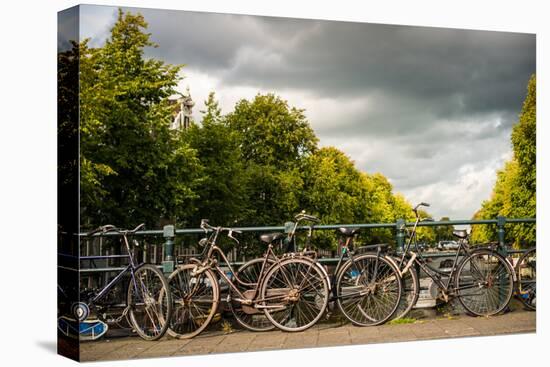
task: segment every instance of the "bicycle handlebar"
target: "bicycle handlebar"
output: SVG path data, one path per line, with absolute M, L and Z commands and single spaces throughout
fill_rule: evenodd
M 226 231 L 228 232 L 228 237 L 235 241 L 239 243 L 238 239 L 236 239 L 233 235 L 233 233 L 237 233 L 241 234 L 243 232 L 232 228 L 226 227 L 215 227 L 209 224 L 207 219 L 202 219 L 201 222 L 200 227 L 207 232 L 210 230 L 217 232 L 218 234 L 223 232 Z
M 304 210 L 303 211 L 295 216 L 296 221 L 303 221 L 303 220 L 312 222 L 317 223 L 321 222 L 319 221 L 321 220 L 312 215 L 306 214 Z
M 141 223 L 132 230 L 128 230 L 125 232 L 131 233 L 135 233 L 144 227 L 145 227 L 145 223 Z
M 113 225 L 107 225 L 101 226 L 92 231 L 87 233 L 86 236 L 90 236 L 95 235 L 95 234 L 100 232 L 103 234 L 110 232 L 116 232 L 123 235 L 132 234 L 136 233 L 138 230 L 142 229 L 145 225 L 145 223 L 141 223 L 133 229 L 131 230 L 127 230 L 121 229 Z
M 105 226 L 101 226 L 87 233 L 86 236 L 91 236 L 95 234 L 100 232 L 105 233 L 113 231 L 115 231 L 119 232 L 119 229 L 113 225 L 103 225 Z
M 430 207 L 430 204 L 425 202 L 420 202 L 420 203 L 416 205 L 413 209 L 414 212 L 416 212 L 420 206 Z

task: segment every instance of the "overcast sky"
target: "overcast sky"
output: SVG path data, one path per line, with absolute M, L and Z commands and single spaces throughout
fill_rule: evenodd
M 257 93 L 274 92 L 296 107 L 303 108 L 322 146 L 335 146 L 351 157 L 358 169 L 371 173 L 381 171 L 412 204 L 425 200 L 433 205 L 429 210 L 435 217 L 448 216 L 454 219 L 469 219 L 490 194 L 496 178 L 496 172 L 511 155 L 510 132 L 520 112 L 529 76 L 535 72 L 535 35 L 527 34 L 371 24 L 144 9 L 128 9 L 143 14 L 149 25 L 148 30 L 159 47 L 147 50 L 147 55 L 175 64 L 185 64 L 180 92 L 188 87 L 197 104 L 194 111 L 195 119 L 200 122 L 200 110 L 209 92 L 215 90 L 224 114 L 232 111 L 237 99 L 252 99 Z M 117 8 L 101 6 L 81 6 L 81 37 L 91 37 L 93 47 L 102 45 L 116 19 Z

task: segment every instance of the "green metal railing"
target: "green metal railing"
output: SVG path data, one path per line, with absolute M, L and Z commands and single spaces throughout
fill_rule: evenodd
M 536 218 L 507 218 L 500 216 L 495 219 L 479 220 L 457 220 L 420 222 L 418 226 L 478 225 L 496 225 L 497 236 L 503 255 L 522 251 L 510 250 L 508 249 L 505 242 L 505 228 L 507 224 L 530 223 L 536 223 Z M 173 271 L 175 265 L 174 248 L 176 236 L 184 235 L 205 233 L 202 229 L 198 228 L 188 229 L 177 229 L 172 225 L 167 225 L 161 230 L 147 230 L 136 232 L 135 235 L 140 236 L 149 236 L 158 237 L 162 236 L 164 240 L 164 257 L 162 263 L 163 270 L 167 273 Z M 327 225 L 314 225 L 315 230 L 335 230 L 341 227 L 375 229 L 382 228 L 395 229 L 395 239 L 398 249 L 402 250 L 405 244 L 406 232 L 406 228 L 414 225 L 414 222 L 407 222 L 403 219 L 399 219 L 394 223 L 335 224 Z M 291 221 L 282 226 L 235 227 L 234 229 L 244 232 L 252 232 L 265 233 L 275 231 L 284 232 L 288 233 L 292 225 Z M 107 268 L 103 269 L 80 269 L 81 272 L 100 272 L 115 271 L 119 268 Z M 426 253 L 425 256 L 430 257 L 438 257 L 445 256 L 445 254 L 434 254 Z M 338 259 L 328 258 L 321 261 L 328 263 L 337 261 Z M 117 233 L 108 233 L 103 236 L 117 236 Z M 302 230 L 310 228 L 307 226 L 301 226 L 297 228 Z M 80 233 L 79 237 L 86 237 L 87 233 Z

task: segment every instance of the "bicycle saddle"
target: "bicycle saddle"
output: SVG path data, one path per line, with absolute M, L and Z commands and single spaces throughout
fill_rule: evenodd
M 358 233 L 359 232 L 359 228 L 350 228 L 342 227 L 338 229 L 342 235 L 343 235 L 347 237 L 351 237 Z
M 283 233 L 277 232 L 275 233 L 264 234 L 260 236 L 260 240 L 268 244 L 280 239 L 284 238 L 285 236 Z
M 454 232 L 453 230 L 453 235 L 461 239 L 465 239 L 468 235 L 467 231 L 465 230 L 455 230 Z

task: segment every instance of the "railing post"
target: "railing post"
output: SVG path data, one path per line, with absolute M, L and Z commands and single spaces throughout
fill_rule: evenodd
M 396 222 L 396 237 L 397 247 L 399 251 L 399 252 L 403 252 L 404 248 L 405 228 L 406 227 L 405 223 L 406 223 L 404 219 L 398 219 Z
M 497 216 L 497 232 L 499 245 L 498 250 L 499 253 L 506 258 L 508 254 L 507 249 L 505 242 L 505 229 L 504 227 L 507 219 L 503 216 Z M 505 287 L 504 279 L 500 279 L 500 290 L 504 289 Z M 504 297 L 503 292 L 499 292 L 499 298 L 501 302 Z M 509 304 L 506 308 L 506 311 L 510 311 Z
M 499 251 L 502 255 L 506 257 L 507 255 L 507 248 L 505 242 L 505 230 L 506 218 L 503 216 L 498 216 L 497 219 L 497 231 L 499 246 Z
M 164 258 L 162 262 L 163 269 L 164 273 L 171 273 L 174 269 L 174 244 L 175 230 L 174 225 L 165 225 L 163 229 L 163 237 L 165 238 L 164 249 Z

